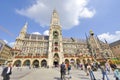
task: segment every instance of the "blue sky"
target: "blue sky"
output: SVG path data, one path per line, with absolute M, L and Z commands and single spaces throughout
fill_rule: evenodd
M 0 3 L 0 39 L 2 39 L 8 43 L 9 45 L 13 44 L 20 31 L 26 22 L 28 22 L 28 28 L 27 32 L 30 33 L 44 34 L 46 35 L 48 34 L 49 26 L 53 9 L 56 9 L 60 17 L 60 21 L 62 26 L 63 37 L 71 37 L 84 39 L 85 38 L 85 34 L 86 32 L 88 36 L 90 30 L 92 29 L 97 36 L 102 40 L 106 39 L 109 43 L 113 42 L 120 39 L 120 4 L 120 0 L 11 0 L 13 1 L 7 0 L 1 0 Z

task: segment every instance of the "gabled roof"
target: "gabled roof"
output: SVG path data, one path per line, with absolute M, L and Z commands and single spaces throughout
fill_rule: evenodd
M 120 45 L 120 40 L 119 40 L 117 41 L 116 41 L 112 43 L 110 43 L 110 47 L 117 46 L 115 45 Z

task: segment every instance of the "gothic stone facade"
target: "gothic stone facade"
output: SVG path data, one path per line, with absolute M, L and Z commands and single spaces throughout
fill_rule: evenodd
M 65 61 L 66 62 L 73 64 L 87 61 L 91 61 L 92 59 L 93 58 L 89 56 L 90 52 L 89 48 L 88 47 L 88 42 L 85 40 L 70 38 L 63 38 L 62 35 L 62 31 L 59 19 L 58 13 L 54 9 L 52 16 L 51 22 L 50 25 L 49 34 L 48 36 L 44 35 L 28 34 L 27 32 L 27 28 L 28 24 L 26 23 L 22 29 L 19 35 L 16 39 L 16 40 L 15 44 L 13 48 L 14 48 L 14 52 L 12 53 L 15 53 L 13 63 L 13 65 L 24 66 L 28 65 L 31 66 L 37 66 L 35 67 L 42 66 L 40 67 L 47 66 L 51 66 L 55 65 L 55 66 L 60 64 Z M 100 46 L 99 42 L 94 43 L 94 39 L 91 43 L 89 40 L 89 45 L 91 44 L 98 45 Z M 91 47 L 95 49 L 96 52 L 96 48 L 98 49 L 102 47 L 99 47 L 93 46 L 91 45 Z M 97 47 L 95 48 L 93 47 Z M 83 58 L 84 56 L 84 60 Z
M 112 50 L 115 57 L 120 58 L 120 40 L 116 41 L 110 44 L 111 50 Z

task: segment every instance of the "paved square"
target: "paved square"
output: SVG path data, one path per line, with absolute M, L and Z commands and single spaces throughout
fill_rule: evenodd
M 28 67 L 24 67 L 22 68 L 13 68 L 11 78 L 11 80 L 62 80 L 60 78 L 60 74 L 59 70 L 61 69 L 58 68 L 50 68 L 48 69 L 44 68 L 32 69 L 34 68 L 30 69 Z M 72 77 L 68 80 L 91 80 L 90 79 L 90 77 L 85 75 L 87 74 L 83 71 L 85 70 L 76 69 L 72 68 L 70 76 Z M 102 75 L 100 70 L 99 70 L 95 72 L 94 73 L 97 80 L 102 80 Z M 108 72 L 108 75 L 110 79 L 111 80 L 115 80 L 114 77 L 112 70 L 109 74 Z M 0 73 L 2 71 L 1 67 L 0 69 Z M 0 80 L 2 80 L 2 77 L 0 77 Z M 68 75 L 65 76 L 68 77 Z M 65 79 L 67 80 L 69 79 Z

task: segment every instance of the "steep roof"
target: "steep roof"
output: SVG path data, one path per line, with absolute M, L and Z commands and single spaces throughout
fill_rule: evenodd
M 117 41 L 116 41 L 112 43 L 110 43 L 110 47 L 116 46 L 116 45 L 120 44 L 120 40 L 119 40 Z
M 49 39 L 49 36 L 45 35 L 42 35 L 32 34 L 27 34 L 26 33 L 25 38 L 30 39 L 28 38 L 34 39 L 38 38 L 40 40 L 44 40 L 42 39 L 47 40 Z

